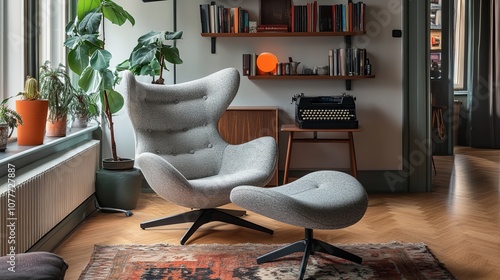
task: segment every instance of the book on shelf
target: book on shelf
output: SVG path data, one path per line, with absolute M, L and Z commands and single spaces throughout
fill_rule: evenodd
M 213 1 L 209 4 L 199 4 L 200 9 L 201 31 L 203 33 L 249 33 L 249 12 L 246 10 L 239 7 L 226 7 L 221 4 L 217 4 Z
M 218 31 L 218 23 L 217 12 L 217 8 L 215 4 L 211 4 L 210 7 L 210 33 L 217 33 Z
M 249 76 L 251 72 L 250 69 L 252 55 L 250 54 L 242 54 L 242 75 L 245 76 Z
M 369 75 L 366 68 L 367 62 L 367 54 L 366 49 L 360 48 L 340 48 L 338 49 L 330 49 L 328 53 L 328 57 L 330 73 L 330 76 L 358 76 Z
M 200 12 L 201 28 L 201 32 L 204 33 L 209 33 L 210 31 L 210 13 L 209 8 L 210 10 L 210 5 L 208 4 L 200 4 Z
M 255 76 L 257 73 L 257 67 L 256 63 L 257 55 L 256 53 L 252 53 L 251 55 L 250 66 L 250 76 Z
M 256 67 L 257 54 L 253 53 L 249 54 L 242 54 L 242 75 L 245 76 L 256 76 L 257 74 L 257 65 Z

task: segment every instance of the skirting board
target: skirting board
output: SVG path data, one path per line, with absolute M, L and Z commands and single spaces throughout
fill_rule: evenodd
M 93 195 L 87 199 L 56 226 L 45 235 L 36 243 L 28 250 L 28 252 L 41 251 L 51 251 L 56 248 L 59 243 L 68 235 L 84 220 L 94 212 L 96 211 L 95 203 L 96 199 L 95 195 Z

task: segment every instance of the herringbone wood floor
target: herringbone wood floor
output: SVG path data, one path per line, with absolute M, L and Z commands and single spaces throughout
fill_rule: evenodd
M 408 242 L 424 242 L 458 279 L 500 279 L 500 189 L 499 184 L 500 150 L 481 150 L 457 147 L 455 157 L 435 157 L 438 174 L 433 179 L 433 192 L 413 194 L 370 194 L 370 207 L 360 222 L 346 229 L 327 231 L 315 231 L 315 237 L 331 243 L 374 243 L 395 241 Z M 165 243 L 177 244 L 187 228 L 188 224 L 183 224 L 142 230 L 139 226 L 140 222 L 180 212 L 186 210 L 163 200 L 154 194 L 142 194 L 138 206 L 130 218 L 118 213 L 97 213 L 82 223 L 54 252 L 63 257 L 69 264 L 67 279 L 76 279 L 89 260 L 94 244 L 142 244 Z M 296 241 L 304 236 L 302 229 L 277 222 L 249 212 L 247 219 L 275 230 L 274 236 L 258 232 L 218 223 L 209 223 L 197 231 L 187 244 L 220 243 L 284 243 Z M 229 204 L 227 208 L 238 208 Z

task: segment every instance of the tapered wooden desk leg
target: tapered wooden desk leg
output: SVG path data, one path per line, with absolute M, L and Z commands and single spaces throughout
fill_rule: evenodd
M 287 149 L 286 157 L 284 170 L 283 185 L 287 183 L 288 181 L 288 176 L 289 168 L 291 157 L 291 153 L 293 141 L 293 132 L 289 132 L 289 135 Z
M 352 132 L 348 132 L 349 140 L 349 151 L 350 155 L 351 171 L 353 177 L 357 178 L 357 166 L 356 159 L 354 142 L 353 138 L 353 134 Z

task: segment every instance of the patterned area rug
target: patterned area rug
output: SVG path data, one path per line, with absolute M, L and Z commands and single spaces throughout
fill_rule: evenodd
M 228 279 L 297 279 L 302 256 L 299 252 L 274 261 L 258 265 L 255 258 L 285 245 L 240 244 L 232 245 L 175 245 L 157 244 L 155 245 L 126 245 L 106 246 L 96 245 L 90 262 L 81 274 L 80 279 L 187 279 L 191 280 Z M 307 268 L 305 279 L 455 279 L 430 252 L 424 243 L 412 244 L 394 242 L 385 244 L 333 244 L 363 258 L 362 264 L 357 264 L 338 258 L 319 253 L 311 256 Z

